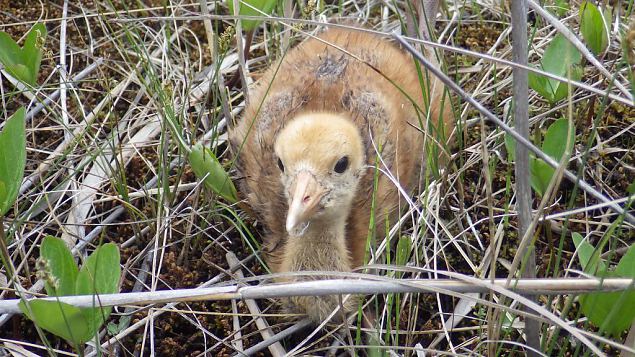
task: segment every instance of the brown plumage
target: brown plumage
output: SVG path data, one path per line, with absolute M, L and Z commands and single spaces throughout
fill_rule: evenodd
M 257 215 L 265 230 L 263 249 L 266 260 L 273 272 L 317 270 L 348 271 L 364 263 L 371 211 L 377 153 L 381 150 L 381 169 L 388 168 L 407 193 L 417 184 L 425 162 L 424 147 L 438 138 L 437 130 L 429 130 L 442 120 L 446 136 L 453 122 L 449 101 L 441 83 L 424 72 L 419 77 L 413 58 L 389 40 L 366 32 L 336 29 L 332 28 L 290 50 L 282 60 L 267 70 L 250 93 L 250 101 L 240 121 L 230 132 L 230 142 L 237 159 L 239 190 Z M 379 173 L 375 196 L 375 220 L 382 233 L 385 214 L 395 213 L 399 205 L 400 195 L 395 185 L 385 173 Z M 317 322 L 323 319 L 337 304 L 336 297 L 291 299 L 292 311 L 306 313 Z M 422 85 L 432 93 L 430 101 L 422 89 Z

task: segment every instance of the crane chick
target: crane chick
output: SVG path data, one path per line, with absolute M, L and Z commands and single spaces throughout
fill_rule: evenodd
M 251 92 L 250 101 L 237 125 L 230 129 L 230 141 L 236 160 L 240 190 L 264 227 L 263 253 L 272 272 L 332 271 L 347 272 L 363 264 L 370 229 L 371 211 L 374 202 L 374 221 L 382 228 L 386 217 L 393 217 L 400 204 L 399 184 L 406 193 L 414 188 L 426 159 L 424 152 L 424 136 L 437 145 L 454 123 L 449 100 L 440 81 L 418 68 L 413 58 L 391 41 L 371 33 L 332 28 L 289 51 L 283 59 L 266 71 Z M 323 321 L 338 305 L 337 297 L 307 297 L 289 298 L 289 311 L 305 313 L 316 322 Z M 280 281 L 299 281 L 320 278 L 294 276 Z M 348 313 L 354 305 L 350 302 L 342 307 Z

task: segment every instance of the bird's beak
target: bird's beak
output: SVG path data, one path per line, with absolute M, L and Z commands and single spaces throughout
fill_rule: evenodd
M 294 183 L 291 188 L 292 195 L 286 222 L 286 229 L 291 235 L 300 224 L 308 222 L 317 209 L 318 204 L 326 192 L 318 183 L 313 175 L 307 171 L 301 171 L 296 175 Z

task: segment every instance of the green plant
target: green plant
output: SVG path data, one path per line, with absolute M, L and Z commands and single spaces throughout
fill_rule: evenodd
M 42 48 L 47 35 L 46 27 L 40 23 L 36 23 L 31 29 L 27 35 L 23 47 L 20 47 L 6 32 L 0 32 L 0 61 L 5 67 L 8 73 L 17 79 L 32 86 L 35 86 L 39 70 L 42 57 Z
M 542 151 L 557 161 L 560 161 L 564 155 L 572 149 L 574 141 L 575 129 L 572 125 L 570 132 L 568 129 L 568 120 L 561 118 L 550 125 L 545 134 L 541 147 Z M 530 157 L 530 183 L 535 192 L 543 196 L 556 170 L 542 160 L 532 155 Z M 510 159 L 515 161 L 515 147 L 516 143 L 510 135 L 505 135 L 505 143 Z M 570 137 L 570 148 L 566 147 L 567 137 Z
M 3 130 L 0 133 L 0 218 L 6 214 L 17 197 L 19 189 L 24 173 L 26 158 L 25 117 L 25 108 L 20 108 L 8 119 Z
M 557 15 L 561 17 L 565 16 L 570 7 L 569 1 L 565 0 L 554 0 L 554 9 Z
M 539 68 L 551 74 L 563 77 L 567 77 L 578 82 L 582 76 L 582 69 L 578 66 L 582 58 L 580 52 L 561 34 L 557 34 L 551 41 L 544 53 L 540 63 Z M 531 88 L 549 101 L 552 105 L 567 96 L 568 92 L 568 84 L 563 82 L 530 72 L 528 76 L 529 84 Z
M 591 322 L 602 330 L 617 336 L 635 321 L 635 290 L 623 292 L 600 292 L 581 295 L 579 299 L 582 312 L 588 317 Z M 600 257 L 600 249 L 596 249 L 578 233 L 573 232 L 572 236 L 578 252 L 578 258 L 585 272 L 601 278 L 635 278 L 635 244 L 632 244 L 612 271 Z
M 211 150 L 198 143 L 191 148 L 188 159 L 193 170 L 199 179 L 204 179 L 204 184 L 210 189 L 231 203 L 238 202 L 238 197 L 236 189 L 227 173 L 214 154 Z
M 277 2 L 276 0 L 238 0 L 239 6 L 238 14 L 241 16 L 264 16 L 263 13 L 267 15 L 271 14 Z M 242 20 L 242 28 L 246 31 L 252 31 L 260 24 L 261 20 Z M 234 15 L 234 7 L 233 0 L 227 0 L 227 4 L 229 9 L 229 14 Z
M 582 3 L 579 11 L 580 21 L 580 29 L 582 36 L 590 49 L 594 54 L 598 55 L 604 52 L 608 45 L 608 33 L 607 29 L 611 16 L 609 11 L 602 12 L 599 8 L 590 2 L 586 1 Z
M 97 248 L 86 260 L 80 270 L 77 266 L 69 249 L 62 240 L 48 235 L 43 241 L 40 248 L 40 257 L 38 261 L 38 276 L 44 280 L 47 293 L 52 296 L 108 294 L 118 292 L 119 281 L 121 273 L 119 251 L 116 245 L 112 243 L 105 244 Z M 96 296 L 94 302 L 95 307 L 82 308 L 56 301 L 33 300 L 20 302 L 20 308 L 25 315 L 40 327 L 66 340 L 77 347 L 94 337 L 111 312 L 112 307 L 98 307 L 99 301 Z

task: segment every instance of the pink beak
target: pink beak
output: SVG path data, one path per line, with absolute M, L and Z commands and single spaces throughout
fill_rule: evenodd
M 320 186 L 314 176 L 309 171 L 302 171 L 297 174 L 294 184 L 291 187 L 292 195 L 286 222 L 286 230 L 291 234 L 298 225 L 309 221 L 317 209 L 318 204 L 325 193 L 324 189 Z

